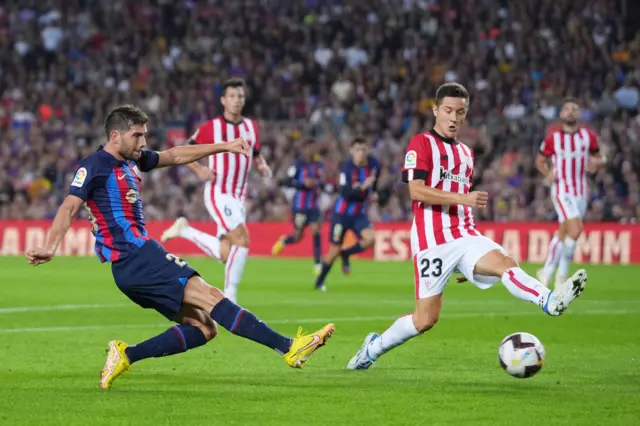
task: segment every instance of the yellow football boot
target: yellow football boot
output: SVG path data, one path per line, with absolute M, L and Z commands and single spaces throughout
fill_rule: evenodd
M 279 255 L 285 247 L 284 240 L 285 242 L 286 236 L 281 236 L 275 244 L 273 245 L 272 250 L 272 255 L 275 256 Z
M 101 372 L 100 387 L 104 389 L 110 389 L 114 380 L 124 372 L 129 370 L 130 364 L 125 352 L 128 345 L 121 341 L 115 340 L 109 342 L 106 352 L 107 354 L 107 359 L 103 369 Z
M 289 352 L 283 356 L 283 358 L 287 364 L 294 368 L 302 368 L 307 360 L 318 348 L 322 347 L 331 336 L 335 329 L 334 324 L 328 324 L 311 335 L 302 332 L 302 327 L 299 327 L 296 337 L 294 339 Z
M 314 267 L 313 272 L 316 277 L 319 276 L 322 270 L 322 265 L 320 264 L 315 264 Z

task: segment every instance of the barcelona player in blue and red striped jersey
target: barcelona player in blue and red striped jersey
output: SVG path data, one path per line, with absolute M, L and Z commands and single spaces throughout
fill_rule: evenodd
M 323 184 L 324 165 L 315 159 L 318 151 L 314 140 L 309 140 L 303 148 L 301 158 L 295 162 L 287 171 L 287 178 L 280 183 L 297 189 L 292 201 L 292 213 L 294 232 L 287 236 L 283 236 L 273 245 L 272 254 L 277 255 L 288 245 L 295 244 L 301 240 L 308 225 L 313 235 L 313 250 L 316 275 L 320 273 L 321 267 L 321 239 L 320 235 L 321 225 L 321 214 L 319 208 L 319 198 Z
M 323 260 L 321 272 L 316 281 L 316 289 L 326 290 L 324 283 L 326 277 L 335 259 L 341 254 L 343 265 L 343 272 L 347 275 L 350 271 L 349 256 L 362 252 L 373 245 L 375 239 L 374 230 L 367 216 L 366 207 L 367 201 L 375 194 L 377 178 L 380 170 L 380 166 L 377 160 L 369 154 L 368 146 L 365 140 L 361 138 L 357 138 L 352 141 L 350 150 L 351 158 L 344 163 L 339 178 L 339 196 L 334 204 L 330 236 L 331 247 Z M 345 235 L 350 230 L 358 236 L 358 242 L 343 251 L 342 246 Z
M 290 366 L 300 368 L 311 354 L 327 340 L 334 328 L 331 323 L 312 335 L 304 335 L 300 330 L 295 338 L 286 337 L 277 333 L 251 313 L 231 301 L 218 289 L 209 285 L 184 261 L 167 251 L 154 239 L 150 238 L 146 230 L 140 196 L 142 173 L 157 168 L 187 164 L 218 153 L 227 152 L 248 156 L 248 143 L 242 138 L 218 144 L 179 146 L 160 152 L 146 151 L 147 117 L 143 111 L 131 105 L 123 105 L 112 110 L 105 119 L 106 145 L 83 161 L 72 182 L 70 190 L 55 218 L 45 247 L 31 249 L 26 253 L 30 263 L 37 266 L 51 260 L 77 212 L 84 204 L 88 211 L 96 241 L 95 250 L 102 263 L 110 262 L 115 283 L 123 293 L 140 306 L 153 309 L 177 324 L 161 334 L 131 347 L 119 340 L 109 341 L 106 362 L 101 374 L 100 387 L 109 389 L 116 378 L 134 363 L 147 358 L 177 354 L 204 345 L 218 334 L 216 323 L 233 333 L 269 347 L 279 353 Z

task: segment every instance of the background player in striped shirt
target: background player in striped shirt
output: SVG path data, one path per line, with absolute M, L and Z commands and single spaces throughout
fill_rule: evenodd
M 469 94 L 461 84 L 447 82 L 437 90 L 434 108 L 435 126 L 430 132 L 417 135 L 411 139 L 406 153 L 402 177 L 408 184 L 413 204 L 414 219 L 411 231 L 411 244 L 414 263 L 414 276 L 416 304 L 415 312 L 400 318 L 382 334 L 369 333 L 360 349 L 347 365 L 347 369 L 367 369 L 383 354 L 406 341 L 432 328 L 438 320 L 443 300 L 443 291 L 452 273 L 459 271 L 469 281 L 481 289 L 487 289 L 500 280 L 514 296 L 539 305 L 548 315 L 559 316 L 580 293 L 586 283 L 586 271 L 578 271 L 569 281 L 551 291 L 520 268 L 514 259 L 508 256 L 502 247 L 477 231 L 474 224 L 472 208 L 486 208 L 489 194 L 470 190 L 474 165 L 474 158 L 471 149 L 456 139 L 459 130 L 465 121 L 469 104 Z
M 316 289 L 326 290 L 324 283 L 326 277 L 338 255 L 342 255 L 343 271 L 347 275 L 350 271 L 349 257 L 361 252 L 372 246 L 375 241 L 375 235 L 373 227 L 367 215 L 366 204 L 369 199 L 378 196 L 375 192 L 376 184 L 380 169 L 379 163 L 374 157 L 369 155 L 369 146 L 363 138 L 356 138 L 351 143 L 350 153 L 351 158 L 344 162 L 339 178 L 339 195 L 334 205 L 330 233 L 331 246 L 322 263 L 321 271 L 316 281 Z M 349 231 L 354 232 L 358 238 L 357 242 L 347 249 L 342 250 L 345 234 Z
M 231 153 L 208 157 L 208 168 L 194 162 L 188 166 L 206 183 L 204 191 L 205 206 L 217 225 L 217 235 L 213 236 L 190 226 L 186 218 L 180 218 L 163 233 L 161 240 L 165 242 L 172 238 L 180 237 L 190 240 L 210 256 L 226 264 L 224 294 L 235 302 L 237 298 L 237 288 L 241 280 L 249 250 L 249 232 L 245 225 L 246 217 L 244 202 L 246 197 L 248 176 L 253 163 L 263 176 L 271 178 L 271 171 L 260 151 L 260 142 L 258 126 L 255 121 L 242 116 L 242 111 L 246 101 L 246 82 L 239 78 L 231 78 L 224 83 L 221 101 L 224 110 L 222 115 L 204 123 L 189 140 L 188 144 L 216 144 L 225 143 L 241 136 L 249 143 L 249 156 L 246 157 Z
M 586 173 L 594 173 L 605 164 L 604 157 L 600 154 L 597 137 L 591 130 L 579 126 L 580 108 L 578 101 L 568 97 L 562 104 L 559 116 L 562 123 L 562 129 L 550 133 L 541 144 L 540 151 L 536 159 L 536 167 L 545 177 L 547 182 L 551 183 L 551 196 L 560 224 L 558 231 L 551 241 L 544 267 L 538 271 L 538 279 L 547 286 L 557 267 L 556 285 L 565 282 L 569 269 L 569 265 L 573 258 L 577 240 L 582 232 L 582 220 L 587 212 L 589 187 Z
M 218 324 L 234 334 L 264 345 L 278 352 L 290 366 L 299 368 L 313 352 L 325 342 L 333 330 L 333 325 L 329 324 L 316 333 L 304 336 L 299 329 L 297 337 L 292 339 L 277 333 L 256 317 L 230 300 L 219 290 L 209 285 L 184 261 L 169 253 L 156 241 L 148 237 L 145 226 L 141 196 L 142 173 L 157 168 L 186 164 L 214 154 L 229 152 L 245 156 L 250 155 L 247 142 L 240 138 L 225 144 L 175 147 L 163 152 L 146 151 L 147 115 L 136 107 L 125 105 L 114 109 L 106 117 L 105 130 L 108 140 L 104 147 L 83 160 L 71 184 L 69 194 L 57 212 L 45 247 L 30 249 L 27 253 L 28 262 L 36 266 L 52 260 L 75 215 L 84 204 L 88 210 L 93 232 L 96 239 L 95 250 L 102 262 L 110 262 L 114 281 L 121 291 L 141 307 L 153 309 L 177 324 L 161 334 L 131 347 L 119 340 L 109 341 L 106 362 L 101 374 L 100 387 L 109 389 L 116 378 L 134 363 L 148 358 L 169 356 L 202 346 L 216 336 Z
M 287 236 L 283 236 L 273 245 L 272 254 L 276 257 L 286 246 L 299 242 L 303 237 L 307 225 L 312 232 L 315 273 L 319 274 L 321 270 L 321 237 L 320 233 L 322 221 L 319 205 L 319 198 L 323 183 L 323 164 L 315 159 L 317 152 L 317 147 L 314 140 L 310 140 L 303 146 L 301 157 L 287 170 L 287 177 L 281 184 L 297 189 L 292 201 L 292 215 L 294 232 Z

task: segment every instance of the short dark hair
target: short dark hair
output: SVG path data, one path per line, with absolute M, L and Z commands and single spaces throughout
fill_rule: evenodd
M 138 107 L 128 104 L 118 106 L 111 110 L 107 115 L 104 122 L 105 133 L 108 139 L 112 131 L 116 131 L 125 132 L 130 129 L 133 125 L 145 125 L 149 120 L 147 114 Z
M 468 101 L 470 97 L 469 93 L 465 87 L 458 83 L 452 82 L 443 84 L 437 89 L 436 94 L 436 105 L 440 105 L 442 101 L 445 97 L 462 98 Z
M 367 142 L 366 139 L 364 137 L 358 136 L 359 137 L 355 137 L 351 142 L 350 146 L 352 147 L 359 144 L 365 144 L 366 146 Z
M 561 108 L 565 106 L 568 103 L 573 103 L 580 107 L 581 105 L 579 99 L 575 97 L 569 96 L 568 96 L 564 98 L 561 104 Z
M 223 83 L 222 92 L 222 96 L 225 96 L 227 88 L 238 88 L 242 87 L 245 91 L 247 90 L 247 86 L 245 80 L 242 78 L 236 77 L 234 77 L 227 80 Z

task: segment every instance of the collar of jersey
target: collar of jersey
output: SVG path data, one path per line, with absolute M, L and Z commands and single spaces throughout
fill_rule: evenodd
M 452 144 L 454 145 L 458 143 L 458 141 L 453 138 L 448 138 L 444 137 L 435 131 L 435 129 L 433 129 L 429 132 L 431 133 L 443 142 L 448 144 Z

